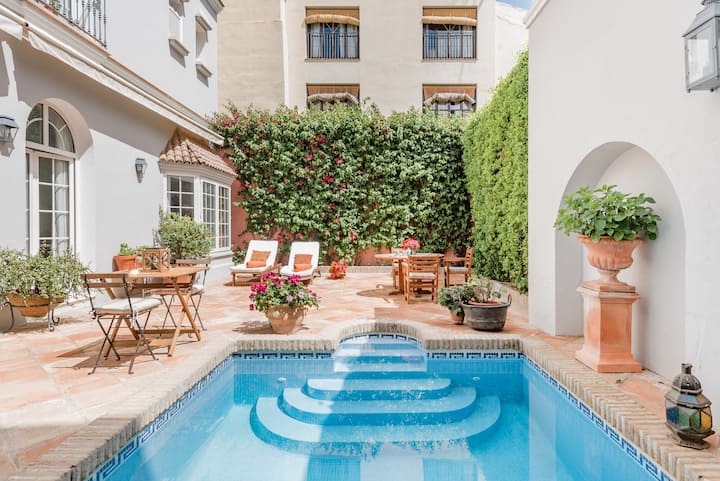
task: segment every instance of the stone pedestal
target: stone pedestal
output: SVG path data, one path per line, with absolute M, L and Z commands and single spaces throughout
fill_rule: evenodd
M 640 372 L 642 368 L 641 364 L 634 359 L 631 352 L 632 304 L 640 297 L 635 291 L 634 287 L 626 284 L 620 289 L 614 290 L 606 284 L 600 285 L 595 281 L 583 282 L 577 291 L 582 294 L 584 303 L 584 344 L 580 350 L 576 352 L 576 358 L 597 372 Z

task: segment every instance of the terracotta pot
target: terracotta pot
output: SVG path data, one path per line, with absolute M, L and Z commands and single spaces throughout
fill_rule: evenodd
M 50 300 L 49 298 L 36 295 L 32 295 L 26 298 L 14 293 L 8 293 L 7 298 L 11 305 L 19 311 L 24 317 L 45 317 L 50 309 Z M 61 303 L 66 299 L 63 297 L 57 297 L 53 299 L 52 303 L 56 305 Z
M 280 334 L 290 334 L 296 332 L 300 327 L 304 318 L 305 308 L 301 306 L 292 307 L 283 305 L 272 307 L 265 311 L 265 315 L 269 321 L 274 332 Z
M 132 255 L 122 256 L 118 255 L 113 257 L 113 260 L 118 271 L 128 271 L 132 270 L 136 268 L 136 263 L 137 255 Z
M 458 325 L 462 325 L 464 321 L 464 312 L 460 312 L 462 313 L 456 315 L 451 312 L 450 313 L 450 323 L 453 324 Z
M 589 264 L 596 269 L 601 277 L 589 283 L 593 287 L 609 286 L 608 290 L 623 291 L 627 288 L 632 288 L 631 291 L 636 290 L 632 287 L 616 278 L 621 269 L 625 269 L 631 266 L 633 262 L 632 253 L 637 246 L 643 242 L 639 239 L 618 241 L 610 237 L 601 237 L 598 242 L 594 242 L 589 236 L 578 236 L 577 240 L 586 246 L 588 252 L 587 257 Z

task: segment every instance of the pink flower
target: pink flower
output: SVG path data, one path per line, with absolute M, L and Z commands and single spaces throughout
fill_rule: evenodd
M 249 310 L 252 311 L 256 310 L 255 309 L 255 308 L 254 304 L 250 304 L 249 306 Z
M 347 186 L 346 183 L 342 183 L 341 186 L 342 189 L 346 189 Z
M 286 298 L 287 302 L 290 303 L 292 302 L 294 298 L 293 297 L 292 295 L 287 295 Z
M 304 158 L 309 161 L 313 159 L 313 155 L 311 154 L 306 154 Z
M 340 223 L 340 218 L 337 218 L 337 216 L 334 220 L 335 223 Z
M 350 234 L 350 238 L 354 241 L 356 241 L 358 237 L 358 236 L 353 230 Z
M 268 187 L 267 189 L 267 193 L 269 194 L 273 194 L 275 191 L 275 189 L 271 187 Z
M 325 175 L 324 179 L 325 181 L 326 182 L 330 184 L 334 182 L 334 178 L 328 175 Z
M 297 183 L 298 186 L 300 186 L 304 185 L 304 181 L 302 180 L 298 180 Z
M 344 160 L 342 158 L 338 157 L 336 158 L 335 159 L 335 163 L 338 165 L 343 164 Z

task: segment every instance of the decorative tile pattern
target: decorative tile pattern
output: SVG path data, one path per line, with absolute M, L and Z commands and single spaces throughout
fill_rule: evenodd
M 311 359 L 332 359 L 332 352 L 326 351 L 284 352 L 286 351 L 245 351 L 243 352 L 238 352 L 233 354 L 233 357 L 242 359 L 263 360 L 288 360 Z
M 427 351 L 427 355 L 428 359 L 469 359 L 508 360 L 525 359 L 525 355 L 523 353 L 515 351 Z
M 103 464 L 88 478 L 84 481 L 102 481 L 106 479 L 126 460 L 148 441 L 191 400 L 205 388 L 206 385 L 214 379 L 230 365 L 233 357 L 228 357 L 220 363 L 196 384 L 186 392 L 174 403 L 128 442 L 118 453 Z
M 411 342 L 418 344 L 420 344 L 419 340 L 413 337 L 404 334 L 383 332 L 379 332 L 377 333 L 368 333 L 352 335 L 341 340 L 340 343 L 344 342 L 348 340 L 360 338 L 375 339 L 400 340 Z
M 525 362 L 551 385 L 577 409 L 584 415 L 603 433 L 622 449 L 628 456 L 634 460 L 655 479 L 659 481 L 675 481 L 667 472 L 663 470 L 652 460 L 647 457 L 643 452 L 627 439 L 619 434 L 610 424 L 605 422 L 601 417 L 586 404 L 578 399 L 576 396 L 558 382 L 538 364 L 531 359 L 525 357 Z

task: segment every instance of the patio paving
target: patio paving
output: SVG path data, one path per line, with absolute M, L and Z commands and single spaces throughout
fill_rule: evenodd
M 94 375 L 88 376 L 103 335 L 85 312 L 64 318 L 54 332 L 48 332 L 40 321 L 0 335 L 0 438 L 0 480 L 4 480 L 20 469 L 26 467 L 93 420 L 139 395 L 149 386 L 165 381 L 180 373 L 208 344 L 272 332 L 262 313 L 249 311 L 249 288 L 215 284 L 208 287 L 201 309 L 207 331 L 202 332 L 203 340 L 198 343 L 183 335 L 173 357 L 160 354 L 158 362 L 147 356 L 138 356 L 132 376 L 127 373 L 128 359 L 124 358 L 119 362 L 105 361 Z M 351 273 L 343 280 L 316 279 L 311 287 L 321 296 L 321 309 L 309 311 L 299 336 L 311 339 L 325 329 L 350 320 L 412 320 L 430 325 L 451 335 L 469 331 L 467 327 L 448 324 L 448 310 L 427 300 L 419 300 L 408 305 L 401 295 L 393 294 L 388 273 Z M 658 416 L 663 416 L 663 396 L 670 382 L 648 371 L 636 374 L 604 374 L 607 381 L 618 385 L 627 394 Z M 567 354 L 576 351 L 582 342 L 581 338 L 548 336 L 528 326 L 526 310 L 516 301 L 511 312 L 504 333 L 535 336 Z M 717 453 L 717 435 L 710 440 Z

